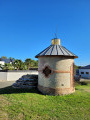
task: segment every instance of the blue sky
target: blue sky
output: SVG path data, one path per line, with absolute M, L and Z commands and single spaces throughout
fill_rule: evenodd
M 56 27 L 56 23 L 57 25 L 57 35 L 61 40 L 61 44 L 74 53 L 80 58 L 76 59 L 75 60 L 75 64 L 78 65 L 86 65 L 90 64 L 90 0 L 0 0 L 0 56 L 15 57 L 13 58 L 21 59 L 24 61 L 26 58 L 30 58 L 35 59 L 35 55 L 40 52 L 51 44 L 51 39 L 55 37 Z

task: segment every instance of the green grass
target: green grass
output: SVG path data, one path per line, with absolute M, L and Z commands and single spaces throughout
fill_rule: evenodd
M 2 89 L 0 89 L 0 120 L 90 120 L 90 84 L 84 85 L 76 84 L 76 92 L 70 95 L 60 96 L 53 96 L 43 95 L 36 90 L 35 89 L 31 90 L 27 89 L 21 90 L 23 89 L 14 89 L 11 87 L 6 88 Z

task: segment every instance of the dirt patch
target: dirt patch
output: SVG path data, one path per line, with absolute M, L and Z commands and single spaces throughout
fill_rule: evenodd
M 0 95 L 0 108 L 6 106 L 4 105 L 9 105 L 10 103 L 9 102 L 4 96 Z
M 1 110 L 0 111 L 0 120 L 10 120 L 8 118 L 8 114 L 5 112 Z
M 17 120 L 24 120 L 24 114 L 23 113 L 19 113 L 18 117 L 17 115 Z M 14 119 L 16 120 L 16 118 Z
M 10 120 L 8 118 L 8 114 L 5 110 L 5 106 L 10 104 L 8 101 L 4 96 L 0 95 L 0 120 Z
M 90 92 L 90 89 L 88 89 L 86 90 L 83 91 Z

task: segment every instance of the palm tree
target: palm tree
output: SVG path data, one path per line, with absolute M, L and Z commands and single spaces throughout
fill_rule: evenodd
M 14 68 L 12 64 L 8 63 L 7 66 L 8 70 L 14 70 Z
M 3 69 L 3 65 L 1 63 L 0 65 L 0 70 L 2 70 Z
M 8 70 L 8 64 L 6 62 L 3 66 L 3 70 Z
M 3 56 L 0 58 L 7 59 L 7 57 L 5 56 Z
M 20 60 L 16 59 L 13 63 L 14 68 L 18 70 L 24 69 L 23 68 L 23 64 L 22 60 Z

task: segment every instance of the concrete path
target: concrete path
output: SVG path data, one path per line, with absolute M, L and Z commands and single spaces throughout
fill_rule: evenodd
M 90 79 L 86 79 L 82 78 L 80 80 L 81 82 L 85 81 L 90 82 Z
M 3 81 L 5 82 L 0 82 L 0 88 L 4 88 L 10 86 L 14 83 L 16 82 L 14 81 Z

